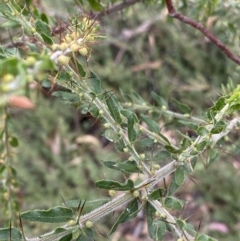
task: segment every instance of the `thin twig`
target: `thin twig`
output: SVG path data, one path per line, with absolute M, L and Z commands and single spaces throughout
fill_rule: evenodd
M 93 18 L 99 20 L 106 15 L 109 15 L 115 12 L 121 11 L 122 10 L 129 6 L 133 5 L 138 2 L 139 2 L 141 1 L 139 0 L 130 0 L 126 1 L 123 1 L 122 3 L 114 5 L 107 9 L 99 13 L 95 14 L 94 13 L 90 16 Z M 144 2 L 144 0 L 143 0 L 140 2 Z
M 166 4 L 169 14 L 170 17 L 175 18 L 187 24 L 192 26 L 193 28 L 197 29 L 201 32 L 212 42 L 230 59 L 239 65 L 240 65 L 240 58 L 233 54 L 222 42 L 209 31 L 200 23 L 194 20 L 193 20 L 186 16 L 180 13 L 176 12 L 176 10 L 173 5 L 172 0 L 166 0 Z

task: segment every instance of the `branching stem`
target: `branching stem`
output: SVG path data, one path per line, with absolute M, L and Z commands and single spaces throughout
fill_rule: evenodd
M 197 29 L 201 32 L 214 44 L 230 59 L 239 65 L 240 65 L 240 58 L 232 53 L 230 49 L 222 42 L 221 42 L 219 38 L 216 37 L 199 22 L 196 21 L 176 11 L 176 10 L 173 5 L 172 0 L 166 0 L 166 4 L 169 14 L 170 17 L 175 18 L 191 26 L 196 29 Z

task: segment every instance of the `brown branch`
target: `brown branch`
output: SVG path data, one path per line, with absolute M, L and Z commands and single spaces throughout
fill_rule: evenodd
M 176 12 L 176 11 L 173 5 L 172 0 L 166 0 L 166 3 L 169 14 L 170 17 L 175 18 L 187 24 L 200 31 L 214 44 L 230 59 L 239 65 L 240 65 L 240 58 L 235 55 L 216 37 L 209 31 L 200 23 L 187 17 L 188 16 L 183 15 L 180 13 Z
M 95 14 L 94 13 L 90 16 L 93 18 L 97 20 L 98 20 L 102 19 L 105 15 L 109 15 L 115 12 L 121 11 L 122 10 L 127 7 L 135 4 L 136 3 L 141 1 L 141 0 L 124 0 L 122 3 L 114 5 L 107 9 L 99 13 Z M 142 2 L 144 2 L 144 0 L 142 0 Z

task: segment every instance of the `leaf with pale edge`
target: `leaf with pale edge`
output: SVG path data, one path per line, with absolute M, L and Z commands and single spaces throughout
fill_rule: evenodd
M 74 215 L 72 210 L 68 208 L 59 206 L 46 210 L 41 210 L 27 211 L 21 214 L 21 218 L 24 220 L 31 221 L 43 222 L 52 223 L 59 223 L 66 222 L 74 218 Z
M 95 184 L 97 188 L 112 190 L 116 190 L 123 191 L 132 190 L 134 187 L 134 183 L 131 179 L 127 179 L 125 183 L 120 183 L 115 181 L 109 180 L 104 180 L 96 181 Z
M 110 233 L 111 234 L 117 229 L 118 225 L 122 223 L 127 222 L 135 218 L 138 212 L 138 202 L 135 198 L 133 201 L 129 203 L 125 210 L 123 211 L 114 225 L 111 230 Z
M 176 184 L 180 186 L 181 185 L 183 184 L 185 177 L 185 168 L 182 166 L 178 166 L 175 172 L 174 176 Z
M 166 197 L 164 200 L 164 206 L 169 209 L 181 210 L 183 207 L 183 201 L 173 197 Z
M 99 78 L 95 73 L 91 71 L 90 74 L 90 79 L 92 86 L 93 89 L 92 90 L 95 94 L 99 94 L 102 93 L 101 83 Z
M 119 108 L 116 102 L 116 99 L 114 98 L 113 97 L 110 93 L 106 93 L 106 103 L 110 112 L 111 115 L 115 121 L 119 124 L 123 123 L 122 122 L 122 119 L 120 113 Z
M 160 132 L 159 131 L 159 124 L 157 123 L 153 120 L 147 116 L 142 114 L 140 115 L 143 120 L 147 125 L 149 129 L 150 130 L 156 133 Z
M 156 235 L 155 240 L 157 241 L 161 241 L 163 240 L 166 229 L 166 222 L 163 221 L 158 219 L 159 220 L 155 220 L 154 219 L 153 224 L 156 228 Z
M 149 236 L 150 238 L 155 240 L 156 238 L 156 227 L 157 226 L 153 225 L 155 213 L 156 211 L 154 207 L 148 202 L 147 202 L 146 206 L 147 222 Z

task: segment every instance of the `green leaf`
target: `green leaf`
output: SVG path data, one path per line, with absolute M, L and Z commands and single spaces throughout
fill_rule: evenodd
M 117 133 L 115 131 L 111 129 L 107 129 L 104 133 L 103 136 L 108 140 L 111 142 L 117 142 L 119 138 Z
M 61 241 L 71 241 L 72 239 L 72 233 L 70 233 L 66 235 L 60 239 L 58 240 Z
M 205 235 L 206 234 L 203 234 L 199 235 L 196 239 L 196 241 L 209 241 L 209 236 Z
M 102 93 L 101 83 L 99 78 L 94 72 L 90 71 L 90 80 L 93 88 L 92 90 L 96 95 Z
M 89 201 L 76 199 L 77 200 L 69 200 L 65 201 L 66 206 L 69 208 L 78 208 L 80 203 L 82 205 L 84 202 L 84 207 L 88 207 L 95 208 L 100 206 L 106 203 L 112 199 L 109 198 L 102 198 L 98 199 Z
M 170 183 L 170 184 L 168 188 L 168 195 L 172 195 L 177 191 L 180 186 L 180 185 L 177 184 L 175 180 L 175 178 L 173 178 Z
M 148 196 L 149 199 L 152 200 L 156 200 L 161 199 L 164 195 L 165 192 L 163 188 L 158 188 L 160 189 L 157 189 L 151 192 Z
M 35 27 L 37 31 L 42 37 L 45 43 L 46 42 L 48 44 L 52 44 L 53 42 L 51 38 L 51 31 L 48 25 L 49 24 L 47 24 L 40 19 L 37 19 L 35 23 Z
M 197 233 L 194 229 L 194 228 L 191 224 L 187 223 L 186 224 L 185 228 L 184 226 L 184 230 L 185 230 L 191 234 L 191 235 L 195 236 Z
M 201 126 L 197 129 L 196 133 L 198 133 L 196 134 L 202 136 L 208 134 L 209 132 L 205 127 Z
M 160 96 L 158 96 L 155 92 L 151 92 L 151 94 L 153 98 L 158 104 L 160 107 L 165 106 L 167 108 L 168 108 L 168 104 L 166 100 Z
M 104 180 L 96 181 L 95 184 L 97 188 L 112 190 L 116 190 L 123 191 L 132 190 L 134 187 L 134 182 L 130 179 L 128 179 L 124 182 L 126 183 L 120 183 L 115 181 L 109 180 Z
M 193 130 L 197 130 L 198 129 L 198 125 L 192 122 L 183 120 L 178 120 L 178 123 L 182 124 L 189 127 L 189 128 Z
M 59 223 L 66 222 L 74 218 L 74 215 L 72 210 L 68 208 L 62 207 L 58 206 L 60 207 L 55 207 L 48 210 L 40 210 L 28 211 L 21 214 L 21 218 L 24 220 L 31 221 L 43 222 L 52 223 Z
M 134 118 L 133 114 L 129 117 L 128 118 L 128 137 L 130 142 L 134 142 L 135 141 L 137 137 L 137 133 L 135 129 L 134 128 L 135 121 Z
M 218 155 L 218 151 L 214 149 L 210 149 L 210 151 L 208 153 L 208 158 L 207 162 L 209 166 L 217 159 Z
M 95 0 L 88 0 L 90 5 L 91 5 L 91 8 L 96 11 L 102 11 L 102 7 L 100 3 L 99 3 Z
M 119 170 L 123 172 L 130 173 L 142 173 L 141 169 L 140 171 L 139 169 L 136 163 L 137 162 L 131 161 L 126 161 L 124 162 L 120 162 L 116 164 L 116 166 L 118 169 Z
M 154 207 L 148 202 L 147 201 L 146 208 L 147 220 L 148 230 L 149 236 L 151 239 L 155 239 L 156 237 L 156 227 L 157 226 L 153 225 L 155 213 L 156 211 Z
M 166 143 L 169 145 L 171 144 L 169 140 L 163 135 L 159 132 L 158 133 L 158 134 L 165 142 Z
M 120 140 L 116 143 L 115 144 L 116 149 L 122 152 L 124 151 L 125 145 L 123 141 L 124 140 Z
M 79 74 L 83 77 L 87 76 L 86 75 L 86 70 L 85 72 L 84 68 L 80 62 L 81 61 L 77 59 L 77 61 L 73 60 L 74 64 L 75 62 L 77 66 L 76 65 Z
M 14 228 L 1 228 L 0 231 L 0 240 L 3 241 L 13 240 L 16 241 L 22 241 L 22 235 L 20 231 L 18 229 Z
M 44 88 L 51 88 L 52 86 L 51 80 L 50 82 L 48 79 L 44 79 L 46 80 L 43 80 L 41 86 Z
M 103 161 L 104 165 L 112 169 L 117 170 L 124 172 L 131 173 L 137 173 L 141 172 L 137 166 L 137 164 L 133 161 L 118 162 L 108 161 Z
M 199 143 L 195 146 L 197 150 L 198 151 L 203 151 L 210 143 L 211 142 L 203 141 Z
M 167 146 L 166 144 L 165 149 L 171 153 L 172 153 L 176 154 L 181 153 L 181 150 L 175 148 L 175 147 L 168 145 Z
M 106 93 L 106 103 L 110 112 L 111 115 L 115 121 L 119 124 L 123 123 L 122 122 L 122 121 L 118 105 L 117 105 L 116 101 L 110 93 Z
M 0 62 L 0 76 L 3 76 L 5 74 L 10 74 L 14 75 L 14 76 L 18 74 L 18 70 L 19 71 L 17 67 L 19 62 L 20 61 L 16 58 L 10 58 L 2 60 Z M 6 67 L 7 65 L 7 69 Z
M 159 152 L 154 156 L 153 160 L 156 161 L 160 161 L 171 157 L 171 155 L 168 151 L 164 150 Z
M 153 223 L 154 226 L 156 226 L 156 236 L 155 240 L 157 241 L 161 241 L 163 240 L 166 229 L 166 222 L 163 221 L 158 219 L 159 220 L 154 220 Z
M 219 123 L 218 121 L 212 129 L 211 128 L 211 133 L 214 134 L 218 134 L 223 131 L 223 130 L 226 126 L 226 125 L 224 121 L 219 121 Z
M 192 143 L 192 140 L 187 136 L 185 136 L 181 141 L 180 146 L 181 144 L 181 149 L 184 150 L 188 148 Z M 183 135 L 182 132 L 181 135 Z
M 144 138 L 136 142 L 135 141 L 135 145 L 142 147 L 152 147 L 154 144 L 154 140 L 151 138 L 145 137 L 147 138 Z
M 110 236 L 114 231 L 115 233 L 115 231 L 119 225 L 120 224 L 126 222 L 127 222 L 133 219 L 137 216 L 138 210 L 138 203 L 137 199 L 134 199 L 134 200 L 130 202 L 126 208 L 121 214 L 116 222 L 113 226 L 110 232 Z
M 104 165 L 111 169 L 118 170 L 119 170 L 117 166 L 117 162 L 111 161 L 103 161 Z
M 75 103 L 79 101 L 79 96 L 77 94 L 65 91 L 56 91 L 52 93 L 52 97 L 53 96 L 63 99 L 62 100 L 70 102 Z
M 46 14 L 45 13 L 41 13 L 41 20 L 47 24 L 49 24 L 48 18 Z
M 169 209 L 182 210 L 183 206 L 183 201 L 180 200 L 176 198 L 172 197 L 168 196 L 170 197 L 166 197 L 164 200 L 164 206 Z
M 18 139 L 15 137 L 10 137 L 9 144 L 13 147 L 17 147 L 19 144 Z
M 210 110 L 212 111 L 214 115 L 218 112 L 226 105 L 226 101 L 225 97 L 220 97 L 217 101 L 214 106 L 209 109 Z
M 182 231 L 186 226 L 186 221 L 180 219 L 176 219 L 176 222 L 177 224 L 180 228 Z
M 94 238 L 94 231 L 92 229 L 86 228 L 82 230 L 82 232 L 76 240 L 77 241 L 92 241 L 96 240 Z
M 173 101 L 181 112 L 185 114 L 190 114 L 191 113 L 191 109 L 186 105 L 182 103 L 181 103 L 175 99 L 173 99 Z
M 185 177 L 185 168 L 182 166 L 178 166 L 174 174 L 175 181 L 178 186 L 179 184 L 179 186 L 183 184 Z
M 44 33 L 41 33 L 41 37 L 43 38 L 44 42 L 50 45 L 54 43 L 53 42 L 52 38 L 48 36 Z
M 122 109 L 120 112 L 121 112 L 121 114 L 127 118 L 132 116 L 133 112 L 131 111 Z
M 140 114 L 140 115 L 143 120 L 147 125 L 149 129 L 150 130 L 156 133 L 160 132 L 159 131 L 159 124 L 157 123 L 153 120 L 147 116 L 142 114 Z

